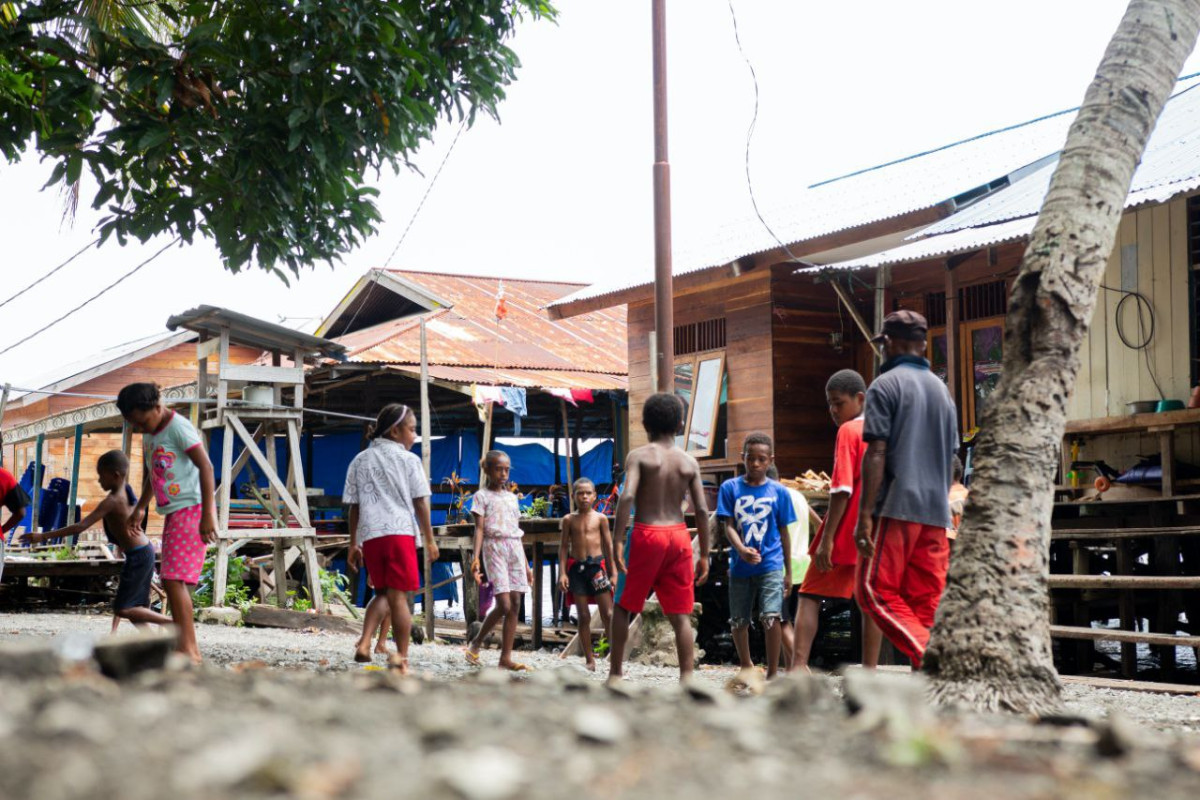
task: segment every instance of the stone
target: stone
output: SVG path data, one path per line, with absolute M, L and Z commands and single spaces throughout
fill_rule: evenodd
M 632 627 L 628 649 L 628 661 L 653 666 L 678 667 L 679 663 L 675 643 L 674 629 L 656 601 L 648 601 Z M 693 607 L 693 611 L 690 617 L 693 642 L 695 641 L 698 618 L 703 606 L 697 603 Z M 697 664 L 704 654 L 700 648 L 694 648 L 694 658 Z
M 858 728 L 866 730 L 884 729 L 894 735 L 905 735 L 915 727 L 924 725 L 932 720 L 933 712 L 927 698 L 928 682 L 920 673 L 890 673 L 855 668 L 847 670 L 844 675 L 843 687 L 845 702 L 850 713 L 856 717 Z
M 693 676 L 681 683 L 681 687 L 686 697 L 697 703 L 717 706 L 728 703 L 730 699 L 729 695 L 719 690 L 714 686 Z
M 560 688 L 566 691 L 586 691 L 592 688 L 593 683 L 587 671 L 576 665 L 567 665 L 551 669 L 534 671 L 529 678 L 530 684 L 552 688 Z
M 101 673 L 113 679 L 122 680 L 138 673 L 150 670 L 162 670 L 167 664 L 168 658 L 176 648 L 177 638 L 174 632 L 161 631 L 152 633 L 144 633 L 108 637 L 95 645 L 93 657 L 99 665 Z
M 205 607 L 197 610 L 196 615 L 196 621 L 205 624 L 217 624 L 231 626 L 238 626 L 242 621 L 242 613 L 240 609 L 229 607 Z
M 523 758 L 512 752 L 496 747 L 485 747 L 472 751 L 444 751 L 431 760 L 434 771 L 440 782 L 465 800 L 505 800 L 520 795 L 528 770 Z
M 67 665 L 53 646 L 49 644 L 17 642 L 0 644 L 0 677 L 15 679 L 30 679 L 43 678 L 64 673 Z
M 774 711 L 794 714 L 827 713 L 833 710 L 837 704 L 831 681 L 825 677 L 800 673 L 790 673 L 779 677 L 768 683 L 764 695 Z
M 1097 740 L 1095 745 L 1097 754 L 1106 758 L 1115 758 L 1127 755 L 1134 749 L 1143 735 L 1136 725 L 1121 713 L 1111 709 L 1108 719 L 1099 727 Z
M 629 727 L 621 717 L 608 707 L 591 705 L 582 707 L 575 712 L 572 719 L 572 726 L 575 733 L 581 740 L 604 745 L 615 745 L 629 735 Z

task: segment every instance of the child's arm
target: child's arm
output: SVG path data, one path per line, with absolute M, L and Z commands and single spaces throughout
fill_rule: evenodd
M 623 559 L 624 538 L 630 519 L 630 513 L 640 482 L 640 462 L 631 455 L 627 460 L 625 478 L 625 485 L 618 501 L 614 525 L 614 563 L 619 573 L 626 573 L 626 566 Z
M 695 517 L 696 528 L 699 541 L 699 554 L 695 570 L 695 579 L 696 585 L 703 585 L 707 580 L 709 568 L 710 538 L 708 527 L 708 511 L 703 489 L 703 484 L 698 465 L 693 459 L 692 464 L 694 470 L 689 487 L 692 507 Z
M 562 518 L 560 526 L 559 560 L 560 572 L 559 585 L 561 590 L 565 592 L 569 589 L 569 580 L 566 567 L 570 553 L 569 552 L 569 537 L 568 533 L 570 516 Z
M 437 561 L 441 555 L 434 538 L 431 522 L 431 513 L 429 497 L 422 497 L 414 500 L 413 505 L 416 519 L 423 536 L 428 559 L 430 563 Z
M 113 510 L 114 502 L 110 496 L 106 496 L 93 511 L 77 523 L 52 531 L 41 533 L 28 532 L 22 536 L 22 541 L 30 543 L 42 542 L 58 538 L 80 535 L 102 520 L 105 515 Z
M 824 524 L 823 532 L 814 557 L 814 565 L 820 572 L 827 572 L 833 569 L 832 556 L 837 532 L 848 508 L 851 495 L 846 492 L 831 493 L 829 509 Z
M 791 537 L 788 524 L 784 524 L 779 527 L 779 531 L 783 556 L 785 579 L 784 585 L 785 589 L 785 596 L 793 584 L 792 580 Z
M 742 540 L 737 526 L 733 518 L 723 516 L 726 535 L 732 546 L 740 558 L 750 564 L 757 564 L 761 562 L 761 555 L 756 548 L 749 547 L 745 546 Z
M 862 558 L 870 558 L 874 550 L 872 539 L 876 500 L 883 481 L 886 461 L 887 442 L 880 438 L 870 442 L 863 460 L 862 471 L 862 491 L 856 535 L 856 545 Z
M 822 522 L 822 518 L 820 516 L 811 506 L 806 506 L 810 523 L 814 528 L 819 527 Z
M 143 465 L 144 472 L 141 492 L 137 503 L 130 515 L 127 522 L 127 527 L 130 532 L 141 532 L 141 525 L 148 508 L 153 489 L 151 472 Z
M 361 569 L 363 562 L 361 546 L 358 539 L 359 504 L 350 502 L 347 506 L 348 512 L 348 527 L 350 535 L 350 543 L 347 558 L 347 564 L 357 570 Z
M 482 584 L 482 578 L 480 564 L 484 533 L 484 519 L 483 515 L 473 510 L 472 512 L 475 519 L 475 529 L 473 543 L 473 559 L 471 567 L 473 576 L 477 584 Z
M 217 539 L 217 520 L 215 496 L 215 482 L 213 466 L 203 446 L 197 445 L 187 450 L 187 454 L 200 473 L 200 480 L 202 500 L 202 511 L 200 529 L 201 537 L 206 544 L 213 544 Z
M 614 562 L 614 551 L 611 533 L 607 516 L 600 514 L 600 524 L 601 548 L 608 574 L 610 582 L 616 584 L 616 568 Z

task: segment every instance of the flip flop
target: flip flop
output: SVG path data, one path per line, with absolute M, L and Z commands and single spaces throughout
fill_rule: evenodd
M 532 668 L 523 663 L 515 662 L 508 667 L 504 667 L 507 671 L 516 672 L 533 672 Z
M 482 666 L 482 662 L 479 654 L 473 652 L 468 648 L 464 648 L 463 651 L 465 658 L 470 665 L 475 666 Z

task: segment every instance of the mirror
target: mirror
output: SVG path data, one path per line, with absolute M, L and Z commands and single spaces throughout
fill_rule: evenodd
M 723 367 L 724 357 L 722 353 L 714 356 L 703 357 L 698 360 L 695 372 L 693 388 L 693 400 L 684 449 L 690 454 L 699 457 L 704 457 L 711 454 L 714 444 L 717 415 L 722 387 Z

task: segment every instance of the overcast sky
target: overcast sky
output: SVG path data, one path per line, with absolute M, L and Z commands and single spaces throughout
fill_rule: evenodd
M 1010 0 L 1004 3 L 966 3 L 959 0 L 867 0 L 855 3 L 800 3 L 793 0 L 734 0 L 743 45 L 758 74 L 761 107 L 750 158 L 755 192 L 767 217 L 808 184 L 1077 105 L 1126 4 L 1120 0 Z M 649 280 L 653 271 L 651 173 L 652 151 L 650 13 L 648 0 L 558 0 L 559 23 L 526 23 L 512 43 L 524 63 L 496 122 L 483 119 L 463 134 L 411 232 L 390 265 L 397 268 L 594 282 L 617 275 Z M 384 175 L 379 202 L 385 221 L 377 237 L 333 267 L 318 264 L 288 288 L 266 274 L 228 275 L 208 243 L 170 251 L 132 279 L 38 338 L 0 357 L 0 381 L 23 385 L 57 365 L 162 330 L 167 316 L 199 304 L 222 305 L 271 320 L 324 316 L 365 270 L 385 264 L 453 137 L 458 123 L 445 123 L 435 142 L 413 159 L 426 174 Z M 745 175 L 745 139 L 753 108 L 753 84 L 735 43 L 727 0 L 676 0 L 668 5 L 670 128 L 675 250 L 699 250 L 710 227 L 751 214 Z M 52 167 L 31 156 L 20 164 L 0 166 L 0 239 L 3 243 L 1 301 L 87 243 L 99 215 L 90 210 L 89 185 L 73 228 L 60 225 L 62 203 L 56 190 L 39 191 Z M 109 244 L 84 256 L 1 312 L 1 350 L 115 280 L 169 239 L 143 246 Z M 1200 71 L 1195 53 L 1184 72 Z

